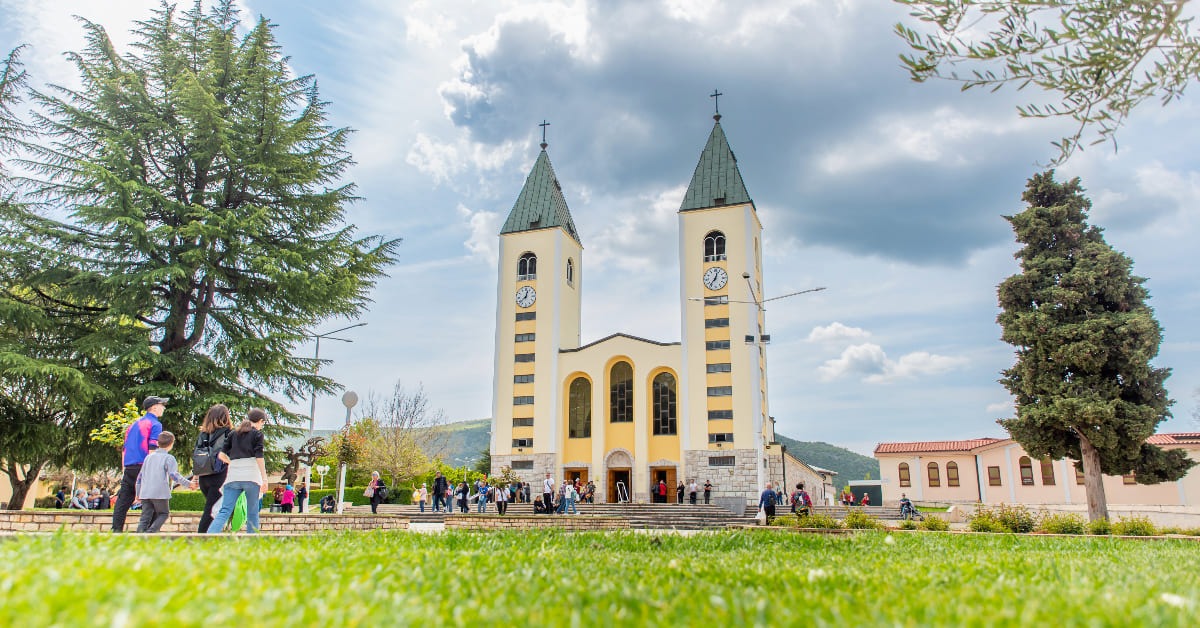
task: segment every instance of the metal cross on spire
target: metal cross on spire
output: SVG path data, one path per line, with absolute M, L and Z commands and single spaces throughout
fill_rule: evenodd
M 714 103 L 715 111 L 714 120 L 719 121 L 721 117 L 719 110 L 719 97 L 724 94 L 718 91 L 715 88 L 713 93 L 708 96 L 714 99 Z
M 540 145 L 543 150 L 546 149 L 548 145 L 546 141 L 546 127 L 550 125 L 545 119 L 543 122 L 537 126 L 540 126 L 542 130 L 542 141 Z

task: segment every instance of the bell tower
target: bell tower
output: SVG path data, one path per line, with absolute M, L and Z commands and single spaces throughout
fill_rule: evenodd
M 582 277 L 582 245 L 546 149 L 543 124 L 542 148 L 500 233 L 498 268 L 492 437 L 490 448 L 494 473 L 502 466 L 511 466 L 525 477 L 540 478 L 547 472 L 558 474 L 557 445 L 562 439 L 562 425 L 558 418 L 563 402 L 559 385 L 558 360 L 559 350 L 579 348 Z

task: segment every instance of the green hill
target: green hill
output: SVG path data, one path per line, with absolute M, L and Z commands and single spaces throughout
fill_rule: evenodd
M 874 459 L 828 443 L 799 441 L 777 434 L 778 441 L 786 445 L 789 452 L 806 463 L 836 472 L 835 485 L 839 489 L 849 481 L 865 479 L 868 474 L 872 480 L 880 477 L 878 462 Z M 483 419 L 451 423 L 444 425 L 442 450 L 446 462 L 454 466 L 471 466 L 480 456 L 482 451 L 488 447 L 490 420 Z
M 880 479 L 880 472 L 877 460 L 837 446 L 822 442 L 798 441 L 776 433 L 777 440 L 785 445 L 789 453 L 808 464 L 837 472 L 834 483 L 839 489 L 852 480 L 872 479 Z

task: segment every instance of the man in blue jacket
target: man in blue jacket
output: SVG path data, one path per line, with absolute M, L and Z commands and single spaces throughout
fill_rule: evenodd
M 134 501 L 136 492 L 136 483 L 144 461 L 151 450 L 157 449 L 159 436 L 163 429 L 160 419 L 170 399 L 150 395 L 141 403 L 145 414 L 131 425 L 126 431 L 122 453 L 123 463 L 123 475 L 118 496 L 113 508 L 112 532 L 124 532 L 126 514 Z
M 760 495 L 759 508 L 764 511 L 768 525 L 775 515 L 776 495 L 771 482 L 767 482 L 765 489 Z

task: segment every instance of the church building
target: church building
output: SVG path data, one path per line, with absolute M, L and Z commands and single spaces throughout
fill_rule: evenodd
M 491 457 L 493 473 L 506 466 L 537 487 L 548 472 L 558 484 L 564 477 L 597 483 L 597 501 L 652 501 L 651 487 L 665 481 L 673 502 L 677 482 L 711 482 L 720 501 L 754 503 L 767 480 L 780 481 L 786 467 L 789 484 L 808 479 L 820 487 L 824 478 L 783 452 L 776 443 L 768 405 L 762 287 L 761 223 L 717 115 L 679 209 L 680 341 L 663 342 L 617 333 L 581 344 L 581 297 L 586 277 L 582 241 L 543 142 L 538 157 L 500 233 Z

